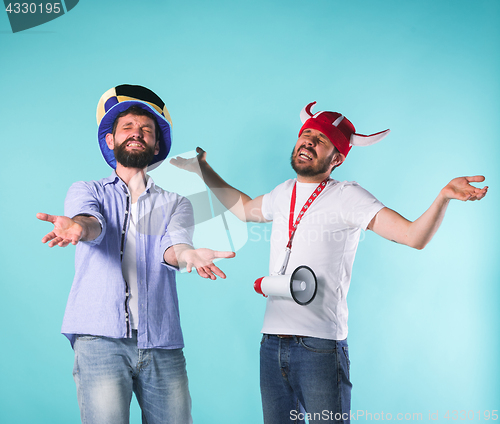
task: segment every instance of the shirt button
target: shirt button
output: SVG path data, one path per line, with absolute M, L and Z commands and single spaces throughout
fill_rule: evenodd
M 125 316 L 128 317 L 128 313 L 125 313 Z
M 129 297 L 129 293 L 127 291 L 126 296 L 127 297 Z
M 127 323 L 129 321 L 127 317 L 125 320 Z
M 128 214 L 128 210 L 125 210 L 125 214 Z

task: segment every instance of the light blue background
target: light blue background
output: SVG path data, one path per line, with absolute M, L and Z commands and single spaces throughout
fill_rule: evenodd
M 388 242 L 368 231 L 360 242 L 349 295 L 353 398 L 352 411 L 398 414 L 439 413 L 439 422 L 451 422 L 443 417 L 447 410 L 462 410 L 480 412 L 500 409 L 498 224 L 500 76 L 500 1 L 414 0 L 222 1 L 82 0 L 70 13 L 44 25 L 12 35 L 6 13 L 0 13 L 1 212 L 0 282 L 1 286 L 0 423 L 75 423 L 80 421 L 72 373 L 73 351 L 59 330 L 73 274 L 74 247 L 50 249 L 39 241 L 51 226 L 35 219 L 35 212 L 62 213 L 65 194 L 71 182 L 106 177 L 111 173 L 97 148 L 95 114 L 96 103 L 103 92 L 120 83 L 142 84 L 153 89 L 165 100 L 174 121 L 174 155 L 202 146 L 209 152 L 209 161 L 224 178 L 253 197 L 265 193 L 293 175 L 288 159 L 300 126 L 299 110 L 312 100 L 318 101 L 317 110 L 338 110 L 350 118 L 362 134 L 392 128 L 392 134 L 377 146 L 353 149 L 345 163 L 332 176 L 337 179 L 356 180 L 386 204 L 410 219 L 417 219 L 451 177 L 484 174 L 491 191 L 480 203 L 453 202 L 437 235 L 427 248 L 420 252 Z M 181 273 L 178 284 L 195 423 L 262 423 L 258 377 L 258 348 L 265 300 L 253 292 L 253 280 L 267 273 L 269 226 L 249 226 L 248 241 L 233 260 L 219 262 L 229 278 L 212 282 Z M 141 422 L 134 400 L 132 423 Z

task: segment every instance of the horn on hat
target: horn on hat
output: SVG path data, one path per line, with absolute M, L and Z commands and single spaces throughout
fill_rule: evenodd
M 333 126 L 338 127 L 338 126 L 340 123 L 344 118 L 343 114 L 342 116 L 341 114 L 332 124 Z
M 351 135 L 350 140 L 350 144 L 354 146 L 368 146 L 377 143 L 387 136 L 390 132 L 390 129 L 377 133 L 370 135 L 364 135 L 355 133 Z
M 317 103 L 316 102 L 315 100 L 314 102 L 310 103 L 302 109 L 300 113 L 300 118 L 303 125 L 307 120 L 313 116 L 312 110 L 313 106 Z

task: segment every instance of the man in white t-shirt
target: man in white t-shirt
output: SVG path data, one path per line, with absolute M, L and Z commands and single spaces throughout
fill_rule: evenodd
M 423 248 L 431 239 L 441 223 L 450 199 L 478 200 L 486 196 L 487 188 L 479 189 L 468 183 L 485 181 L 483 176 L 454 178 L 440 193 L 428 210 L 413 223 L 385 206 L 355 182 L 340 182 L 330 178 L 330 173 L 344 161 L 352 146 L 363 146 L 378 142 L 388 134 L 389 130 L 369 136 L 357 134 L 353 125 L 348 119 L 336 112 L 320 112 L 312 114 L 313 102 L 301 111 L 302 126 L 290 161 L 298 178 L 285 181 L 268 194 L 253 199 L 227 184 L 206 162 L 206 153 L 198 147 L 198 159 L 175 158 L 170 161 L 177 166 L 198 173 L 224 205 L 243 221 L 261 222 L 272 221 L 270 275 L 285 267 L 285 274 L 291 274 L 296 267 L 307 264 L 317 276 L 317 295 L 308 305 L 299 305 L 290 298 L 274 296 L 268 297 L 262 332 L 261 354 L 261 391 L 265 423 L 304 422 L 304 419 L 346 423 L 350 422 L 350 392 L 348 347 L 346 342 L 348 313 L 346 298 L 350 282 L 352 268 L 361 230 L 369 229 L 387 239 L 419 249 Z M 291 250 L 287 261 L 285 251 L 287 247 Z

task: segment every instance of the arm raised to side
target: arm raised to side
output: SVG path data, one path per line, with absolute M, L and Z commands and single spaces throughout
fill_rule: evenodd
M 481 189 L 474 187 L 469 183 L 482 182 L 486 179 L 482 176 L 474 176 L 472 177 L 459 177 L 454 179 L 443 188 L 428 210 L 423 213 L 418 219 L 413 222 L 409 221 L 393 210 L 388 208 L 381 209 L 368 225 L 368 229 L 389 240 L 421 250 L 429 243 L 441 224 L 450 200 L 455 199 L 465 201 L 481 200 L 486 194 L 488 190 L 487 186 Z
M 198 146 L 196 150 L 198 154 L 195 158 L 186 159 L 179 156 L 170 160 L 170 163 L 182 169 L 195 173 L 201 177 L 205 183 L 212 191 L 222 204 L 239 219 L 246 222 L 266 222 L 261 210 L 263 195 L 253 199 L 244 193 L 231 186 L 222 179 L 206 161 L 207 153 Z

